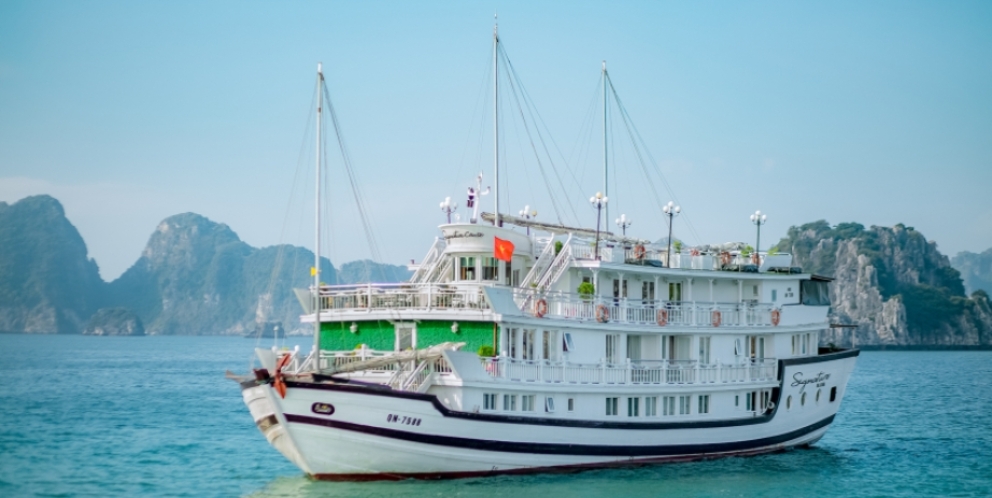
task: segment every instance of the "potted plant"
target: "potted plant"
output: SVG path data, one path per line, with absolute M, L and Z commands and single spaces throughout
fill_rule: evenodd
M 563 243 L 559 240 L 554 242 L 554 251 L 556 256 L 560 253 L 563 247 Z
M 480 357 L 486 358 L 495 357 L 495 352 L 493 346 L 489 345 L 483 345 L 479 347 L 477 352 Z
M 592 283 L 588 282 L 583 282 L 578 286 L 577 291 L 582 299 L 587 300 L 591 299 L 595 293 L 595 289 Z

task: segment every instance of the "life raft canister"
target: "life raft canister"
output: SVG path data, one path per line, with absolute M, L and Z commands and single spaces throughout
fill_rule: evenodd
M 722 320 L 722 316 L 720 311 L 716 310 L 714 310 L 711 314 L 711 322 L 713 327 L 719 327 L 721 324 Z
M 781 311 L 777 309 L 773 309 L 771 313 L 771 321 L 773 325 L 774 326 L 778 326 L 780 322 L 781 315 Z
M 609 319 L 609 311 L 607 307 L 602 304 L 598 304 L 595 309 L 595 316 L 597 321 L 601 323 L 606 323 Z
M 545 316 L 548 310 L 548 305 L 546 300 L 542 298 L 535 302 L 534 309 L 534 315 L 539 318 Z
M 667 325 L 668 319 L 668 310 L 664 309 L 659 309 L 656 314 L 656 321 L 659 326 L 663 326 Z

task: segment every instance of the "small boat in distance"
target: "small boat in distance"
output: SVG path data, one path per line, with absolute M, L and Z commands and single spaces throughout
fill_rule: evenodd
M 260 367 L 240 381 L 243 399 L 259 429 L 271 445 L 311 477 L 330 480 L 427 479 L 566 470 L 768 453 L 814 444 L 826 433 L 838 412 L 859 351 L 819 347 L 820 333 L 828 327 L 829 279 L 802 272 L 789 254 L 760 251 L 739 243 L 668 248 L 603 230 L 541 222 L 501 212 L 497 191 L 494 213 L 480 213 L 481 174 L 469 193 L 470 220 L 445 223 L 408 282 L 392 284 L 324 285 L 315 274 L 301 320 L 314 328 L 314 347 L 305 357 L 294 351 L 256 350 Z M 318 65 L 317 128 L 321 127 L 323 75 Z M 600 211 L 609 203 L 608 195 L 598 194 L 589 201 Z M 680 210 L 670 203 L 662 210 L 670 223 Z M 316 268 L 320 258 L 320 222 L 317 208 Z M 494 77 L 500 37 L 493 31 Z M 320 141 L 318 137 L 318 202 L 320 194 Z M 604 102 L 608 78 L 604 64 Z

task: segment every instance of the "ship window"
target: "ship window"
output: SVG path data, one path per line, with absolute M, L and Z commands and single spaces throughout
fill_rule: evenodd
M 515 328 L 508 329 L 509 355 L 512 358 L 519 359 L 519 356 L 517 342 L 519 335 L 519 329 Z
M 499 264 L 497 259 L 493 257 L 481 257 L 482 269 L 482 280 L 491 281 L 496 281 L 500 278 L 498 276 Z
M 705 414 L 709 413 L 709 401 L 710 395 L 699 395 L 698 398 L 698 414 Z
M 569 352 L 574 351 L 574 346 L 571 333 L 565 332 L 563 335 L 563 348 L 564 352 Z
M 741 340 L 742 339 L 739 338 L 735 339 L 735 355 L 739 357 L 742 353 L 742 345 Z
M 520 270 L 513 270 L 512 272 L 512 276 L 511 285 L 515 287 L 519 286 L 520 276 Z
M 567 408 L 568 412 L 574 412 L 575 407 L 574 398 L 568 398 L 567 403 Z
M 675 414 L 675 397 L 671 396 L 664 396 L 662 402 L 663 400 L 663 415 L 670 416 Z
M 523 330 L 522 345 L 522 359 L 527 360 L 535 360 L 535 329 Z
M 830 402 L 835 402 L 836 398 L 837 389 L 836 386 L 831 388 L 830 397 Z
M 646 397 L 644 405 L 645 405 L 645 416 L 652 417 L 657 416 L 657 402 L 658 398 L 655 396 L 650 397 Z
M 554 348 L 557 341 L 557 336 L 558 332 L 553 330 L 543 330 L 542 355 L 542 359 L 547 360 L 555 360 L 558 355 L 558 351 Z
M 804 406 L 806 401 L 807 393 L 803 392 L 801 396 L 801 401 L 800 399 L 801 406 Z
M 772 302 L 776 302 L 777 300 L 777 289 L 772 289 L 771 292 L 771 300 Z
M 642 299 L 644 302 L 644 304 L 652 303 L 655 299 L 655 282 L 642 282 Z
M 531 412 L 535 411 L 535 395 L 525 395 L 521 397 L 521 401 L 522 411 L 527 412 Z
M 509 394 L 503 396 L 503 411 L 516 411 L 516 405 L 517 395 L 507 395 Z
M 628 399 L 628 417 L 639 417 L 639 406 L 640 398 L 634 397 Z
M 698 360 L 701 365 L 706 365 L 710 364 L 710 353 L 711 337 L 699 337 L 699 353 Z
M 555 407 L 554 398 L 552 397 L 546 397 L 545 400 L 545 411 L 548 413 L 554 413 L 555 411 Z
M 396 351 L 404 351 L 412 349 L 416 347 L 415 328 L 413 324 L 407 323 L 397 323 L 395 326 L 395 341 L 394 345 Z
M 476 279 L 475 258 L 473 257 L 459 257 L 459 279 L 470 281 Z
M 511 275 L 513 275 L 512 264 L 512 260 L 505 263 L 505 285 L 517 285 L 512 283 Z
M 610 364 L 614 364 L 618 362 L 617 352 L 620 341 L 620 334 L 609 334 L 605 336 L 606 340 L 606 361 Z
M 489 411 L 493 411 L 497 409 L 496 405 L 497 403 L 497 395 L 494 393 L 485 393 L 484 398 L 483 409 Z
M 786 407 L 787 409 L 791 409 L 792 401 L 792 397 L 790 394 L 787 398 L 786 403 Z
M 758 285 L 753 285 L 753 294 L 754 296 L 758 296 Z
M 610 397 L 606 399 L 606 416 L 614 416 L 618 414 L 618 397 Z
M 818 404 L 819 403 L 821 396 L 822 389 L 818 389 L 816 395 L 815 400 Z
M 690 410 L 691 396 L 679 396 L 679 415 L 686 415 L 690 414 Z
M 735 395 L 735 407 L 739 407 L 739 395 Z

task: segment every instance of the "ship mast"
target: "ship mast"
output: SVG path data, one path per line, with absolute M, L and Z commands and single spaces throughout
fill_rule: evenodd
M 320 274 L 321 206 L 321 136 L 323 80 L 322 69 L 322 64 L 318 62 L 317 73 L 317 79 L 316 138 L 316 152 L 315 207 L 315 236 L 313 277 L 314 293 L 314 333 L 315 369 L 319 369 L 320 312 L 321 308 L 320 295 Z
M 493 44 L 493 60 L 494 66 L 493 70 L 494 80 L 494 153 L 495 185 L 495 211 L 494 226 L 501 226 L 499 203 L 500 196 L 499 191 L 500 182 L 499 175 L 498 122 L 498 20 L 494 21 Z
M 605 59 L 602 63 L 603 85 L 603 166 L 604 182 L 603 195 L 608 198 L 608 151 L 607 128 L 607 77 L 606 62 Z M 604 205 L 605 220 L 609 220 L 608 205 Z

